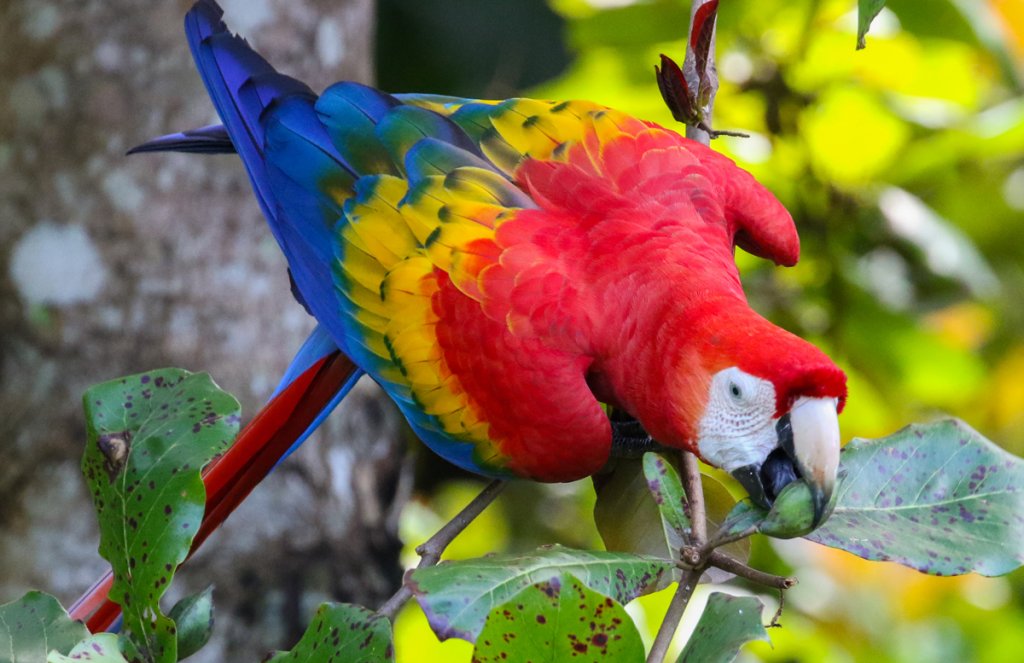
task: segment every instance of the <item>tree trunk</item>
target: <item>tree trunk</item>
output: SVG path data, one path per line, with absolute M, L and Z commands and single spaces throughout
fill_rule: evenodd
M 85 433 L 79 398 L 89 384 L 165 365 L 210 372 L 222 387 L 238 396 L 249 415 L 264 401 L 313 323 L 291 297 L 284 262 L 265 224 L 237 157 L 173 155 L 123 157 L 125 149 L 156 135 L 217 121 L 188 53 L 180 24 L 190 2 L 11 0 L 0 4 L 0 357 L 0 445 L 0 601 L 14 599 L 30 586 L 48 590 L 70 602 L 105 567 L 95 551 L 98 537 L 90 502 L 77 468 Z M 402 502 L 404 430 L 395 411 L 369 383 L 358 388 L 321 436 L 278 470 L 185 568 L 174 594 L 216 582 L 217 628 L 205 660 L 256 660 L 269 648 L 290 645 L 318 600 L 331 598 L 375 605 L 399 583 L 395 515 Z M 223 0 L 229 25 L 248 37 L 275 65 L 320 89 L 341 78 L 366 81 L 371 77 L 372 0 Z

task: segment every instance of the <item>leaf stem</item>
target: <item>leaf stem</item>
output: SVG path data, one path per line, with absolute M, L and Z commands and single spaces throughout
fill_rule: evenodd
M 416 569 L 435 566 L 450 543 L 495 500 L 508 483 L 503 480 L 493 480 L 465 507 L 424 543 L 417 547 L 416 551 L 421 557 Z M 377 610 L 377 614 L 386 617 L 392 621 L 399 610 L 414 596 L 405 581 L 402 586 Z

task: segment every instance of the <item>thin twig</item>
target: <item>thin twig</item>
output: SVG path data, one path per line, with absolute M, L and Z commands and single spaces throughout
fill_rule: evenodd
M 647 658 L 647 663 L 662 663 L 666 656 L 673 637 L 685 610 L 703 572 L 701 569 L 691 569 L 685 572 L 672 598 L 668 609 L 659 629 L 654 642 Z
M 416 568 L 424 568 L 436 565 L 447 547 L 464 529 L 490 505 L 506 486 L 507 482 L 503 480 L 495 480 L 490 483 L 463 509 L 425 542 L 415 549 L 421 558 Z M 398 611 L 414 596 L 404 580 L 402 586 L 377 610 L 377 614 L 393 620 Z
M 797 578 L 778 576 L 755 569 L 717 550 L 710 553 L 707 560 L 708 566 L 713 566 L 755 583 L 780 590 L 786 590 L 797 584 Z
M 774 628 L 781 627 L 779 621 L 783 613 L 785 604 L 785 589 L 779 589 L 779 605 L 771 620 L 767 625 L 766 628 Z

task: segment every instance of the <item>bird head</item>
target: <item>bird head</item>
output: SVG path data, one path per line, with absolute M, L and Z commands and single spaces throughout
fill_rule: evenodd
M 838 418 L 846 399 L 846 376 L 827 355 L 810 343 L 765 320 L 741 301 L 734 305 L 718 301 L 689 317 L 687 327 L 681 331 L 681 353 L 672 359 L 676 365 L 665 393 L 669 405 L 652 425 L 639 417 L 658 441 L 691 450 L 709 464 L 733 474 L 757 505 L 768 509 L 785 486 L 800 478 L 810 487 L 815 528 L 825 520 L 836 481 L 840 447 Z

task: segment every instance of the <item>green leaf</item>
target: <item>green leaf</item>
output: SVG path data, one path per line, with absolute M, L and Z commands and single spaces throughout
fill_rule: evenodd
M 674 467 L 657 453 L 646 453 L 642 459 L 644 476 L 647 482 L 649 490 L 659 510 L 667 536 L 671 541 L 673 534 L 681 540 L 689 536 L 691 524 L 683 506 L 686 501 L 685 492 L 678 473 Z
M 510 661 L 530 661 L 534 663 L 561 663 L 565 661 L 600 663 L 606 661 L 638 662 L 643 660 L 644 651 L 639 632 L 621 604 L 588 588 L 579 580 L 571 575 L 558 575 L 548 580 L 528 586 L 511 599 L 491 610 L 474 649 L 473 663 L 506 663 Z
M 760 527 L 760 532 L 777 538 L 793 538 L 806 535 L 813 530 L 813 513 L 811 489 L 803 480 L 793 482 L 785 487 L 778 496 Z M 826 511 L 825 519 L 834 507 L 838 493 L 834 492 Z
M 748 497 L 737 504 L 727 518 L 718 536 L 722 538 L 738 536 L 748 536 L 755 533 L 760 533 L 776 538 L 787 539 L 806 535 L 812 531 L 813 513 L 810 490 L 801 479 L 788 484 L 776 499 L 771 509 L 767 511 L 753 504 Z
M 119 637 L 112 633 L 101 633 L 87 638 L 78 644 L 66 655 L 55 652 L 51 652 L 45 663 L 75 663 L 81 661 L 96 663 L 127 663 L 127 659 L 122 654 L 119 648 Z
M 721 592 L 712 593 L 692 635 L 686 644 L 676 663 L 731 663 L 737 656 L 740 648 L 748 642 L 755 640 L 770 641 L 762 622 L 763 603 L 755 597 L 735 597 Z
M 761 525 L 767 516 L 767 512 L 754 505 L 748 497 L 738 502 L 722 523 L 716 536 L 721 539 L 743 536 L 748 536 L 754 533 L 760 532 Z
M 168 615 L 175 623 L 177 631 L 177 655 L 180 660 L 192 655 L 205 645 L 211 636 L 214 623 L 212 595 L 213 587 L 211 586 L 200 592 L 185 598 L 178 602 Z
M 355 605 L 325 603 L 319 607 L 312 621 L 300 640 L 289 652 L 279 652 L 267 660 L 267 663 L 284 663 L 290 661 L 306 663 L 384 663 L 394 661 L 394 655 L 390 623 L 385 617 L 377 615 L 365 608 Z
M 661 580 L 675 568 L 673 563 L 651 557 L 609 552 L 576 550 L 552 545 L 524 554 L 505 554 L 454 562 L 446 562 L 434 567 L 417 569 L 408 576 L 407 583 L 416 596 L 433 630 L 441 640 L 456 637 L 472 642 L 476 640 L 490 612 L 511 599 L 526 588 L 556 578 L 565 573 L 574 575 L 591 589 L 625 604 L 638 596 L 656 590 Z
M 652 498 L 643 469 L 643 465 L 639 459 L 619 459 L 610 471 L 593 477 L 596 500 L 594 508 L 594 521 L 606 549 L 610 551 L 634 554 L 667 560 L 679 559 L 679 548 L 683 543 L 682 537 L 663 525 L 663 520 L 656 503 Z M 664 589 L 681 576 L 680 571 L 674 567 L 659 580 L 658 589 Z
M 597 498 L 594 511 L 595 524 L 607 549 L 670 560 L 678 560 L 683 541 L 673 525 L 665 523 L 662 513 L 652 496 L 650 485 L 644 471 L 644 462 L 638 459 L 619 459 L 610 472 L 592 478 Z M 724 522 L 736 502 L 727 489 L 713 477 L 701 475 L 710 536 L 714 538 L 720 523 Z M 749 541 L 743 540 L 725 546 L 724 550 L 741 561 L 749 559 L 750 547 Z M 673 567 L 672 573 L 661 579 L 658 589 L 666 587 L 681 577 L 678 569 Z M 713 581 L 722 581 L 732 576 L 710 568 L 703 578 Z M 669 515 L 676 522 L 680 522 L 677 515 Z M 672 465 L 662 457 L 662 462 Z
M 859 50 L 866 47 L 865 38 L 869 30 L 871 23 L 885 5 L 887 0 L 858 0 L 858 25 L 857 48 Z
M 72 620 L 56 598 L 38 591 L 30 591 L 19 599 L 0 606 L 0 663 L 35 663 L 45 660 L 49 652 L 67 653 L 79 642 L 90 635 L 88 631 L 81 623 Z
M 842 549 L 867 559 L 894 561 L 932 575 L 957 575 L 973 572 L 988 576 L 1007 574 L 1024 563 L 1024 461 L 1003 450 L 961 421 L 950 419 L 924 425 L 912 425 L 879 440 L 854 439 L 843 451 L 840 468 L 846 475 L 839 484 L 835 509 L 829 520 L 807 538 L 822 544 Z
M 175 569 L 186 557 L 204 513 L 205 491 L 200 472 L 209 461 L 227 448 L 238 430 L 239 405 L 233 397 L 219 389 L 206 374 L 193 374 L 180 369 L 163 369 L 106 382 L 88 389 L 84 397 L 88 438 L 82 466 L 98 513 L 101 533 L 100 554 L 111 563 L 115 578 L 109 597 L 122 606 L 125 622 L 142 654 L 148 661 L 176 661 L 175 624 L 160 611 L 159 600 L 169 586 Z

